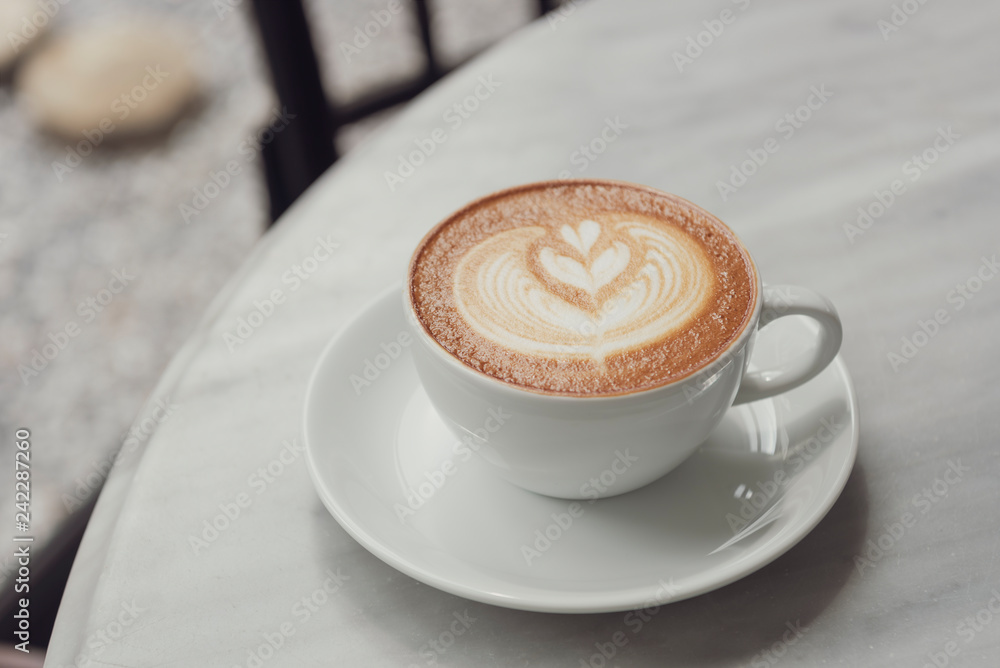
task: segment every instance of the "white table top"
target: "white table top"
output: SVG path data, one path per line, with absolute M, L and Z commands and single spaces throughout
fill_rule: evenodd
M 1000 252 L 995 216 L 1000 199 L 1000 88 L 996 84 L 1000 6 L 981 0 L 903 5 L 917 10 L 891 32 L 893 3 L 853 0 L 837 3 L 735 0 L 717 4 L 631 1 L 572 5 L 564 21 L 540 20 L 427 92 L 382 133 L 340 161 L 259 244 L 165 374 L 142 416 L 157 425 L 154 435 L 119 461 L 101 497 L 67 590 L 46 665 L 257 666 L 251 653 L 284 624 L 294 632 L 262 665 L 453 666 L 587 666 L 598 644 L 625 630 L 629 642 L 613 659 L 621 665 L 920 665 L 942 655 L 953 665 L 992 665 L 1000 655 L 1000 454 L 1000 351 L 1000 281 L 992 261 Z M 744 579 L 712 593 L 666 606 L 638 634 L 623 625 L 624 613 L 574 616 L 519 612 L 466 601 L 416 582 L 387 566 L 354 542 L 322 507 L 299 454 L 264 486 L 256 472 L 278 457 L 288 440 L 299 444 L 305 383 L 324 344 L 355 313 L 402 274 L 412 248 L 429 227 L 467 200 L 505 186 L 564 175 L 635 180 L 679 194 L 711 210 L 735 229 L 754 254 L 767 281 L 807 284 L 836 302 L 846 325 L 842 355 L 856 382 L 861 408 L 860 455 L 843 495 L 820 525 L 786 555 Z M 287 298 L 246 342 L 230 350 L 225 335 L 275 288 Z M 384 175 L 437 127 L 448 139 L 392 191 Z M 189 538 L 242 493 L 253 501 L 208 547 L 193 548 Z M 729 180 L 732 167 L 769 146 L 772 152 L 746 183 L 723 198 L 717 182 Z M 300 285 L 282 277 L 312 252 L 322 238 L 340 246 Z M 496 87 L 460 125 L 448 111 L 485 80 Z M 478 621 L 444 653 L 427 650 L 459 614 Z M 344 582 L 307 617 L 298 602 L 324 586 L 329 571 Z M 696 59 L 678 63 L 691 38 L 718 26 Z M 578 151 L 610 127 L 606 149 L 591 161 Z M 880 216 L 875 192 L 893 189 L 896 199 Z M 921 322 L 937 317 L 944 323 L 931 337 L 918 336 Z M 859 207 L 869 208 L 877 218 L 854 230 Z M 942 490 L 940 480 L 957 463 L 964 473 Z M 870 550 L 869 540 L 884 547 L 869 564 L 856 559 Z M 924 345 L 904 350 L 904 336 Z M 893 526 L 911 517 L 900 536 Z

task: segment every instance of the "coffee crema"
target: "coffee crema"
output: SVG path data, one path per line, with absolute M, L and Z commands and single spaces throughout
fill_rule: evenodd
M 741 334 L 756 308 L 757 284 L 752 263 L 738 240 L 724 224 L 689 202 L 650 188 L 615 182 L 574 180 L 539 183 L 507 190 L 476 201 L 439 224 L 423 239 L 410 264 L 409 297 L 421 326 L 444 349 L 467 366 L 507 383 L 538 392 L 565 395 L 617 395 L 648 389 L 682 379 L 715 359 Z

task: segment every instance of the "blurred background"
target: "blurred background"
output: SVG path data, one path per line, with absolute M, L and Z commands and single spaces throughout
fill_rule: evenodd
M 272 132 L 280 134 L 282 116 L 261 34 L 282 35 L 283 26 L 259 24 L 262 9 L 275 2 L 244 0 L 4 0 L 0 13 L 0 157 L 0 425 L 3 480 L 12 480 L 15 430 L 31 429 L 31 533 L 36 537 L 33 569 L 49 568 L 54 607 L 62 590 L 57 571 L 70 565 L 74 543 L 118 449 L 130 438 L 144 439 L 141 427 L 129 434 L 132 420 L 166 366 L 213 299 L 291 196 L 274 197 L 274 164 L 267 166 Z M 336 130 L 333 156 L 350 152 L 396 114 L 400 104 L 440 75 L 559 4 L 525 0 L 438 0 L 426 5 L 408 0 L 308 0 L 304 6 L 326 96 L 347 124 Z M 5 549 L 0 568 L 3 595 L 12 592 L 13 557 Z M 0 499 L 13 516 L 14 485 L 3 484 Z M 431 36 L 434 63 L 428 63 L 426 37 Z M 38 636 L 45 611 L 38 608 L 35 631 Z M 33 590 L 33 606 L 41 606 L 41 594 Z

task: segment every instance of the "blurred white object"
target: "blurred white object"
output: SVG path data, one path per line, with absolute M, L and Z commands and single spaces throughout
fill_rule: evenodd
M 191 50 L 179 30 L 138 19 L 80 26 L 61 34 L 53 34 L 25 64 L 16 81 L 22 101 L 37 123 L 49 131 L 71 138 L 85 137 L 97 143 L 112 134 L 117 138 L 152 133 L 169 127 L 198 96 L 198 83 L 189 54 Z

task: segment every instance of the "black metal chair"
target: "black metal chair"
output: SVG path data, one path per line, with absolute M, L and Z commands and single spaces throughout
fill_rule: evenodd
M 412 79 L 380 88 L 358 100 L 337 106 L 330 103 L 323 92 L 319 65 L 301 0 L 253 0 L 252 6 L 279 103 L 296 116 L 295 121 L 263 147 L 264 167 L 269 194 L 271 224 L 338 158 L 334 139 L 341 128 L 373 114 L 410 100 L 449 72 L 451 68 L 444 68 L 436 55 L 427 0 L 412 0 L 425 61 L 424 69 Z M 539 17 L 559 6 L 557 0 L 537 0 Z

